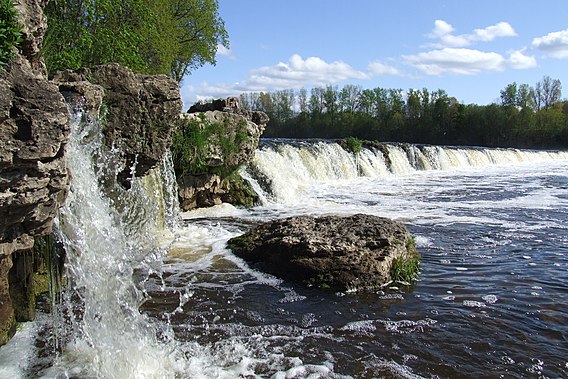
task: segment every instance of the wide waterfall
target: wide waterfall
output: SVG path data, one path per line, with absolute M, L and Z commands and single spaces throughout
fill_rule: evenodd
M 309 142 L 305 141 L 268 140 L 257 152 L 254 161 L 243 173 L 265 202 L 272 201 L 283 203 L 293 203 L 298 201 L 298 193 L 308 188 L 310 184 L 322 181 L 346 180 L 358 177 L 377 178 L 410 175 L 418 171 L 441 170 L 467 171 L 499 166 L 518 165 L 568 159 L 568 152 L 560 151 L 537 151 L 513 149 L 501 149 L 458 147 L 424 146 L 409 144 L 382 144 L 383 149 L 369 147 L 356 154 L 344 150 L 339 144 L 328 141 Z

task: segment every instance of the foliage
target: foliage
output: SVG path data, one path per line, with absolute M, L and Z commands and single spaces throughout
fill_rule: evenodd
M 352 152 L 350 153 L 356 154 L 360 153 L 362 149 L 362 141 L 359 139 L 355 137 L 348 137 L 346 138 L 345 138 L 340 141 L 340 145 L 346 150 Z
M 223 22 L 218 13 L 218 0 L 124 0 L 120 1 L 108 0 L 54 0 L 49 2 L 44 11 L 48 19 L 48 27 L 44 41 L 44 55 L 49 72 L 62 69 L 75 69 L 105 63 L 116 62 L 124 65 L 138 72 L 153 74 L 166 74 L 179 81 L 194 69 L 207 63 L 216 64 L 215 55 L 219 44 L 228 46 L 228 37 Z
M 561 100 L 561 82 L 546 76 L 534 86 L 512 83 L 501 92 L 501 104 L 478 105 L 461 103 L 441 89 L 435 91 L 411 89 L 407 91 L 383 88 L 363 89 L 357 86 L 347 85 L 341 89 L 331 86 L 313 88 L 309 93 L 304 88 L 296 92 L 288 90 L 271 93 L 250 93 L 241 95 L 241 107 L 265 111 L 270 118 L 264 137 L 312 138 L 327 138 L 338 139 L 350 136 L 358 139 L 451 145 L 471 145 L 495 147 L 568 148 L 568 101 Z M 287 114 L 283 108 L 290 110 Z
M 407 239 L 406 247 L 408 255 L 403 258 L 398 258 L 393 261 L 390 273 L 392 281 L 399 282 L 410 283 L 414 281 L 418 278 L 420 263 L 420 256 L 416 249 L 416 245 L 414 235 L 408 241 Z
M 225 178 L 238 168 L 226 164 L 225 162 L 230 162 L 233 155 L 239 152 L 243 143 L 246 143 L 249 137 L 244 128 L 244 124 L 238 124 L 235 133 L 227 133 L 228 127 L 223 123 L 214 123 L 209 121 L 206 117 L 204 113 L 200 113 L 199 119 L 181 120 L 176 134 L 174 135 L 171 149 L 176 173 L 181 174 L 185 174 L 198 175 L 206 173 L 215 173 Z M 224 159 L 223 164 L 213 164 L 207 161 L 207 157 L 211 156 L 213 152 Z M 229 122 L 228 118 L 225 122 Z
M 22 34 L 21 33 L 21 28 L 18 22 L 16 11 L 12 2 L 12 0 L 0 0 L 0 72 L 4 70 L 8 62 L 14 55 L 14 49 L 21 41 Z

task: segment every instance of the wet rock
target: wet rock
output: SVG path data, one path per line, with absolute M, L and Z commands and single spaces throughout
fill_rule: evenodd
M 96 66 L 89 69 L 84 68 L 74 71 L 66 70 L 55 74 L 53 80 L 60 83 L 63 91 L 72 89 L 72 82 L 80 83 L 89 82 L 98 86 L 104 90 L 104 97 L 103 102 L 106 108 L 105 123 L 103 129 L 106 146 L 120 150 L 123 156 L 125 169 L 119 175 L 119 180 L 126 188 L 130 187 L 131 170 L 134 166 L 134 176 L 143 176 L 160 162 L 165 153 L 170 148 L 173 133 L 177 125 L 177 121 L 182 105 L 178 83 L 164 75 L 148 75 L 136 74 L 131 70 L 114 63 Z
M 27 287 L 10 287 L 11 280 L 21 283 L 30 277 L 28 271 L 22 269 L 23 254 L 33 246 L 35 236 L 50 234 L 54 216 L 67 195 L 69 178 L 64 155 L 70 132 L 70 120 L 67 106 L 57 86 L 47 80 L 45 66 L 40 53 L 46 22 L 42 10 L 47 2 L 42 0 L 18 0 L 14 2 L 22 30 L 23 39 L 19 51 L 0 75 L 0 211 L 2 215 L 0 219 L 0 345 L 4 344 L 15 333 L 15 321 L 23 321 L 33 315 L 33 306 L 26 311 L 20 312 L 18 299 L 25 299 Z
M 368 215 L 358 214 L 349 217 L 329 216 L 315 218 L 306 216 L 288 218 L 272 221 L 259 225 L 243 235 L 229 240 L 229 246 L 236 255 L 251 263 L 258 269 L 285 279 L 302 282 L 311 285 L 342 290 L 356 289 L 360 290 L 377 288 L 392 280 L 392 269 L 395 261 L 404 262 L 417 259 L 418 255 L 413 245 L 411 236 L 403 224 L 389 219 Z

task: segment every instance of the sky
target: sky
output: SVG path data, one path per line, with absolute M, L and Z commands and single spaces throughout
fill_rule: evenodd
M 181 93 L 186 107 L 201 99 L 237 96 L 245 92 L 264 92 L 332 85 L 341 87 L 347 84 L 359 85 L 364 89 L 386 88 L 443 90 L 463 103 L 487 104 L 499 101 L 499 92 L 512 82 L 534 85 L 545 76 L 560 80 L 564 85 L 563 99 L 568 97 L 568 0 L 343 0 L 219 0 L 219 12 L 229 36 L 230 47 L 218 46 L 216 64 L 203 66 L 184 78 Z

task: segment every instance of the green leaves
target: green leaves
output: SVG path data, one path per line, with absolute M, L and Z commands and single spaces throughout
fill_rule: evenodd
M 22 37 L 20 25 L 18 24 L 17 15 L 12 0 L 0 0 L 0 71 L 3 71 L 9 61 L 15 54 L 14 49 L 21 41 L 21 37 Z
M 67 68 L 74 69 L 112 62 L 120 63 L 138 72 L 150 74 L 166 74 L 178 81 L 194 69 L 208 63 L 215 64 L 215 56 L 218 43 L 228 46 L 228 38 L 223 21 L 219 16 L 217 0 L 124 0 L 120 1 L 108 0 L 51 0 L 45 10 L 48 20 L 48 28 L 44 42 L 44 55 L 49 72 Z

